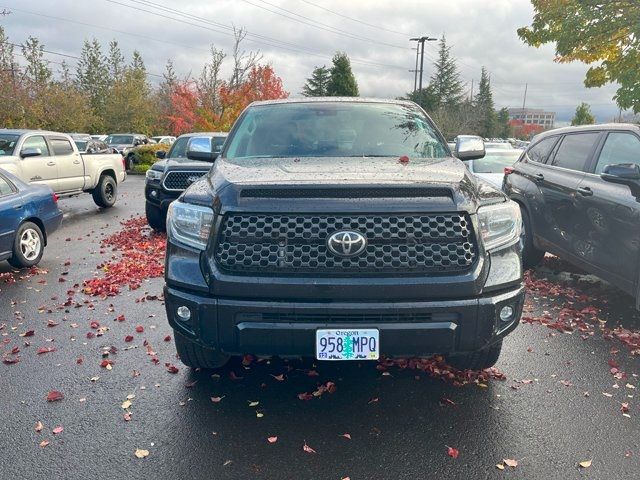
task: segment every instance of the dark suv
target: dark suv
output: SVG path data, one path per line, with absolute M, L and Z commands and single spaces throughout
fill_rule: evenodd
M 223 146 L 228 133 L 220 132 L 201 132 L 181 135 L 173 144 L 168 153 L 164 151 L 159 151 L 155 154 L 160 160 L 154 163 L 146 173 L 145 196 L 145 210 L 148 223 L 153 229 L 161 231 L 165 230 L 166 215 L 169 204 L 180 196 L 186 188 L 208 172 Z
M 452 153 L 429 117 L 413 102 L 358 99 L 320 98 L 252 103 L 238 119 L 210 173 L 192 185 L 169 207 L 165 286 L 166 310 L 181 361 L 192 367 L 218 368 L 232 355 L 251 354 L 262 356 L 312 356 L 319 360 L 375 360 L 380 356 L 425 356 L 444 353 L 456 367 L 477 369 L 492 366 L 499 357 L 503 337 L 518 325 L 524 298 L 520 245 L 520 208 L 501 192 L 474 177 Z M 482 158 L 485 149 L 481 139 L 458 141 L 456 155 L 462 159 Z
M 634 125 L 612 124 L 558 129 L 537 136 L 517 163 L 507 170 L 503 186 L 505 193 L 521 205 L 524 227 L 524 261 L 526 266 L 533 266 L 541 260 L 546 250 L 612 283 L 637 298 L 639 268 L 640 228 L 640 128 Z

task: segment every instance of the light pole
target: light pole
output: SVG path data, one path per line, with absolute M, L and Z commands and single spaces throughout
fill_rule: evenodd
M 410 41 L 414 41 L 418 42 L 418 46 L 420 58 L 419 80 L 418 87 L 418 91 L 422 91 L 422 86 L 424 58 L 424 46 L 425 42 L 430 41 L 435 41 L 438 39 L 426 36 L 411 38 Z M 417 51 L 416 60 L 416 71 L 417 69 L 418 53 Z M 415 79 L 414 79 L 414 94 L 416 90 Z

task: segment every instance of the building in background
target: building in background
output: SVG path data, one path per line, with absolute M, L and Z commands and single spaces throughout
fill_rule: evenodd
M 544 131 L 546 129 L 542 125 L 529 123 L 530 124 L 525 124 L 523 120 L 517 119 L 512 119 L 514 120 L 509 120 L 509 124 L 513 132 L 514 137 L 519 139 L 526 140 L 530 140 L 534 136 Z
M 508 108 L 509 120 L 517 120 L 521 121 L 526 125 L 539 125 L 543 127 L 544 130 L 554 128 L 555 118 L 555 112 L 549 112 L 541 109 L 525 108 Z

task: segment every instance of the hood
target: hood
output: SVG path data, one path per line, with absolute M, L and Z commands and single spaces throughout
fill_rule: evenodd
M 165 171 L 166 170 L 180 170 L 185 169 L 204 170 L 208 170 L 212 167 L 213 163 L 211 162 L 192 160 L 185 157 L 176 157 L 156 161 L 152 167 L 155 170 Z
M 122 150 L 126 148 L 132 148 L 133 146 L 133 144 L 110 144 L 112 143 L 108 144 L 109 147 L 119 149 L 117 150 Z
M 408 163 L 401 163 L 397 157 L 372 158 L 352 157 L 314 157 L 310 158 L 271 158 L 230 160 L 219 157 L 210 173 L 190 186 L 183 195 L 184 202 L 213 206 L 217 211 L 228 209 L 245 209 L 251 211 L 260 211 L 266 208 L 284 209 L 299 208 L 308 211 L 340 211 L 369 209 L 369 211 L 445 211 L 462 210 L 474 213 L 480 205 L 506 201 L 504 194 L 483 181 L 478 181 L 460 160 L 453 157 L 434 159 L 410 159 Z M 289 188 L 299 193 L 284 199 L 281 194 L 282 188 L 277 195 L 265 195 L 264 191 L 278 191 L 278 187 Z M 330 190 L 329 196 L 323 196 L 321 201 L 305 193 L 314 188 Z M 393 201 L 387 193 L 386 189 L 395 189 Z M 253 195 L 260 188 L 263 194 Z

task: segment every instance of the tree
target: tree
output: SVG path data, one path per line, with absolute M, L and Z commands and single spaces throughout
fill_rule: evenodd
M 25 127 L 26 123 L 24 118 L 25 110 L 25 105 L 29 102 L 20 77 L 20 72 L 14 56 L 14 47 L 9 41 L 2 26 L 0 26 L 0 104 L 3 106 L 0 109 L 0 126 L 7 128 Z
M 477 114 L 478 122 L 477 133 L 486 138 L 490 138 L 494 136 L 496 123 L 493 99 L 490 84 L 490 80 L 488 72 L 483 65 L 481 72 L 481 77 L 479 85 L 479 91 L 474 100 L 474 104 Z
M 125 59 L 116 40 L 114 40 L 109 43 L 109 53 L 107 61 L 109 76 L 110 83 L 112 84 L 124 73 L 125 65 Z
M 640 112 L 640 77 L 637 73 L 640 69 L 640 2 L 633 0 L 598 1 L 592 0 L 566 0 L 560 1 L 532 0 L 535 13 L 531 26 L 518 29 L 518 34 L 525 43 L 536 48 L 548 43 L 556 43 L 556 61 L 562 63 L 577 61 L 590 65 L 597 64 L 588 69 L 584 82 L 586 87 L 600 87 L 609 83 L 618 83 L 619 87 L 614 98 L 621 109 L 633 109 L 635 113 Z
M 327 96 L 342 96 L 351 97 L 359 95 L 357 83 L 354 75 L 352 71 L 350 61 L 346 53 L 337 52 L 332 59 L 333 65 L 330 70 L 330 78 L 327 87 Z
M 87 96 L 95 120 L 95 124 L 91 126 L 90 131 L 102 131 L 105 126 L 102 117 L 106 99 L 111 95 L 107 95 L 109 88 L 109 68 L 107 59 L 102 52 L 102 48 L 99 42 L 95 38 L 90 42 L 85 39 L 76 70 L 76 81 L 79 90 Z
M 171 106 L 169 115 L 166 118 L 168 122 L 168 131 L 173 135 L 177 136 L 187 132 L 193 131 L 198 121 L 198 105 L 197 89 L 193 82 L 185 81 L 182 82 L 176 82 L 172 90 L 171 97 Z
M 219 91 L 223 81 L 221 70 L 226 54 L 222 51 L 211 45 L 210 50 L 210 61 L 204 65 L 200 76 L 196 84 L 197 86 L 200 107 L 211 112 L 213 114 L 220 114 L 219 95 Z M 230 83 L 237 81 L 234 75 L 230 80 Z M 236 50 L 239 48 L 236 45 Z
M 330 78 L 330 70 L 324 66 L 320 67 L 316 66 L 313 71 L 311 77 L 306 80 L 302 93 L 306 97 L 318 97 L 327 96 L 327 89 Z
M 35 37 L 29 36 L 25 43 L 21 47 L 23 56 L 26 60 L 25 76 L 33 88 L 40 90 L 44 88 L 52 78 L 52 72 L 49 66 L 49 62 L 44 59 L 43 45 Z
M 444 105 L 449 107 L 459 105 L 462 101 L 464 96 L 463 89 L 463 83 L 461 79 L 455 59 L 451 54 L 451 47 L 447 46 L 444 34 L 439 43 L 439 51 L 438 58 L 434 64 L 435 70 L 430 79 L 430 86 L 436 101 L 437 106 Z
M 499 110 L 496 119 L 497 120 L 496 131 L 497 135 L 501 138 L 507 138 L 512 137 L 513 133 L 513 129 L 509 122 L 509 114 L 507 108 L 503 108 Z
M 404 99 L 412 101 L 416 103 L 428 113 L 434 112 L 438 107 L 438 101 L 432 87 L 429 85 L 428 87 L 414 92 L 407 93 Z
M 595 118 L 591 112 L 590 107 L 587 103 L 582 102 L 577 108 L 574 116 L 571 122 L 571 126 L 586 125 L 595 124 Z

